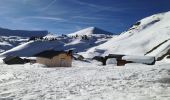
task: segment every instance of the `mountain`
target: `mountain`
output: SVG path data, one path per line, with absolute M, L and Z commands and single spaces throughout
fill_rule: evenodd
M 107 55 L 111 53 L 116 54 L 137 55 L 141 55 L 154 56 L 158 59 L 159 58 L 162 56 L 166 56 L 168 53 L 169 52 L 170 54 L 170 12 L 165 12 L 167 13 L 162 13 L 153 15 L 145 18 L 141 20 L 136 23 L 127 31 L 122 33 L 118 36 L 115 38 L 113 38 L 106 42 L 98 46 L 92 48 L 85 52 L 79 53 L 88 58 L 90 58 L 97 55 L 99 56 L 99 55 L 103 56 Z
M 96 27 L 90 27 L 86 28 L 76 32 L 68 34 L 68 36 L 72 36 L 81 35 L 79 36 L 88 35 L 99 35 L 97 34 L 102 35 L 102 34 L 105 35 L 113 35 L 113 33 L 105 31 Z
M 86 29 L 81 30 L 77 32 L 76 33 L 80 36 L 76 37 L 70 36 L 70 34 L 67 36 L 60 36 L 52 34 L 49 34 L 43 37 L 44 38 L 40 40 L 30 41 L 22 44 L 9 50 L 2 53 L 1 56 L 15 55 L 16 56 L 33 56 L 33 55 L 42 51 L 50 49 L 61 50 L 67 50 L 71 49 L 75 51 L 73 52 L 84 52 L 88 50 L 90 48 L 101 44 L 107 41 L 113 37 L 114 36 L 110 34 L 112 33 L 107 34 L 97 34 L 98 31 L 100 33 L 107 31 L 99 31 L 101 29 L 96 29 L 96 28 L 89 31 L 91 32 L 90 34 L 86 36 L 84 36 L 82 35 L 84 30 L 88 30 Z M 96 34 L 98 35 L 90 35 L 91 34 Z M 93 33 L 94 32 L 96 33 Z
M 105 56 L 109 54 L 122 54 L 129 55 L 142 56 L 140 55 L 152 56 L 156 57 L 157 61 L 162 59 L 168 55 L 170 55 L 170 12 L 165 12 L 167 13 L 162 13 L 153 15 L 145 18 L 137 22 L 128 30 L 116 36 L 111 35 L 111 33 L 102 30 L 94 27 L 87 28 L 73 33 L 67 35 L 69 36 L 54 36 L 54 37 L 58 39 L 56 40 L 52 43 L 48 41 L 44 41 L 40 42 L 40 41 L 29 42 L 12 49 L 1 54 L 1 56 L 13 55 L 24 56 L 30 56 L 43 50 L 46 50 L 50 48 L 58 50 L 60 49 L 65 50 L 72 49 L 76 52 L 82 55 L 86 58 L 91 58 L 95 56 Z M 45 37 L 50 37 L 50 38 L 54 35 L 49 35 Z M 58 47 L 58 44 L 62 44 L 60 45 Z M 33 49 L 36 47 L 38 49 Z M 87 37 L 84 36 L 87 35 Z M 57 42 L 56 44 L 55 41 Z M 48 45 L 50 46 L 45 46 Z
M 12 36 L 0 36 L 0 53 L 5 52 L 5 51 L 17 46 L 24 43 L 28 41 L 28 38 L 26 37 Z
M 13 30 L 2 28 L 0 28 L 0 36 L 14 36 L 27 37 L 40 36 L 44 36 L 48 34 L 48 31 L 34 31 L 20 30 Z
M 0 28 L 0 53 L 4 52 L 8 50 L 24 43 L 28 41 L 30 37 L 40 37 L 44 36 L 49 32 L 45 31 L 34 31 L 18 30 L 12 30 L 8 29 Z

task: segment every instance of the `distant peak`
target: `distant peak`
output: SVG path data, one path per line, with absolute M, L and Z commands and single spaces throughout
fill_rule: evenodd
M 95 29 L 97 27 L 89 27 L 86 29 Z
M 79 31 L 69 34 L 70 35 L 87 35 L 98 34 L 109 35 L 113 35 L 113 33 L 109 32 L 99 28 L 95 27 L 89 27 L 84 29 L 83 29 Z
M 94 27 L 87 27 L 89 28 L 84 28 L 86 29 L 93 30 L 98 29 L 100 28 Z

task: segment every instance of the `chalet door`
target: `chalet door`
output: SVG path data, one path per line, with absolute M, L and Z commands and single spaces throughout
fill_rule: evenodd
M 61 58 L 60 61 L 60 66 L 63 67 L 67 67 L 67 64 L 65 59 L 63 58 Z

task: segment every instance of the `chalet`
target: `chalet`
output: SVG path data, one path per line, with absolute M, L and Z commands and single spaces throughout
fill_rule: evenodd
M 43 64 L 49 67 L 71 67 L 72 65 L 72 52 L 71 50 L 67 52 L 65 51 L 59 51 L 51 50 L 47 50 L 42 52 L 41 52 L 35 55 L 36 58 L 37 56 L 36 61 L 38 63 Z

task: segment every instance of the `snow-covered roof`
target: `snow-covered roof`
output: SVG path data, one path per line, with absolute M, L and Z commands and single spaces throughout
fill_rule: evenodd
M 107 35 L 113 35 L 113 33 L 105 31 L 96 27 L 90 27 L 86 28 L 76 32 L 68 34 L 68 36 L 72 36 L 79 35 L 83 36 L 84 35 L 95 35 L 93 34 L 97 35 L 98 33 L 98 35 L 102 34 Z
M 127 55 L 129 56 L 124 56 L 123 55 L 122 60 L 131 61 L 137 63 L 151 64 L 155 62 L 155 57 L 145 56 L 133 56 Z

